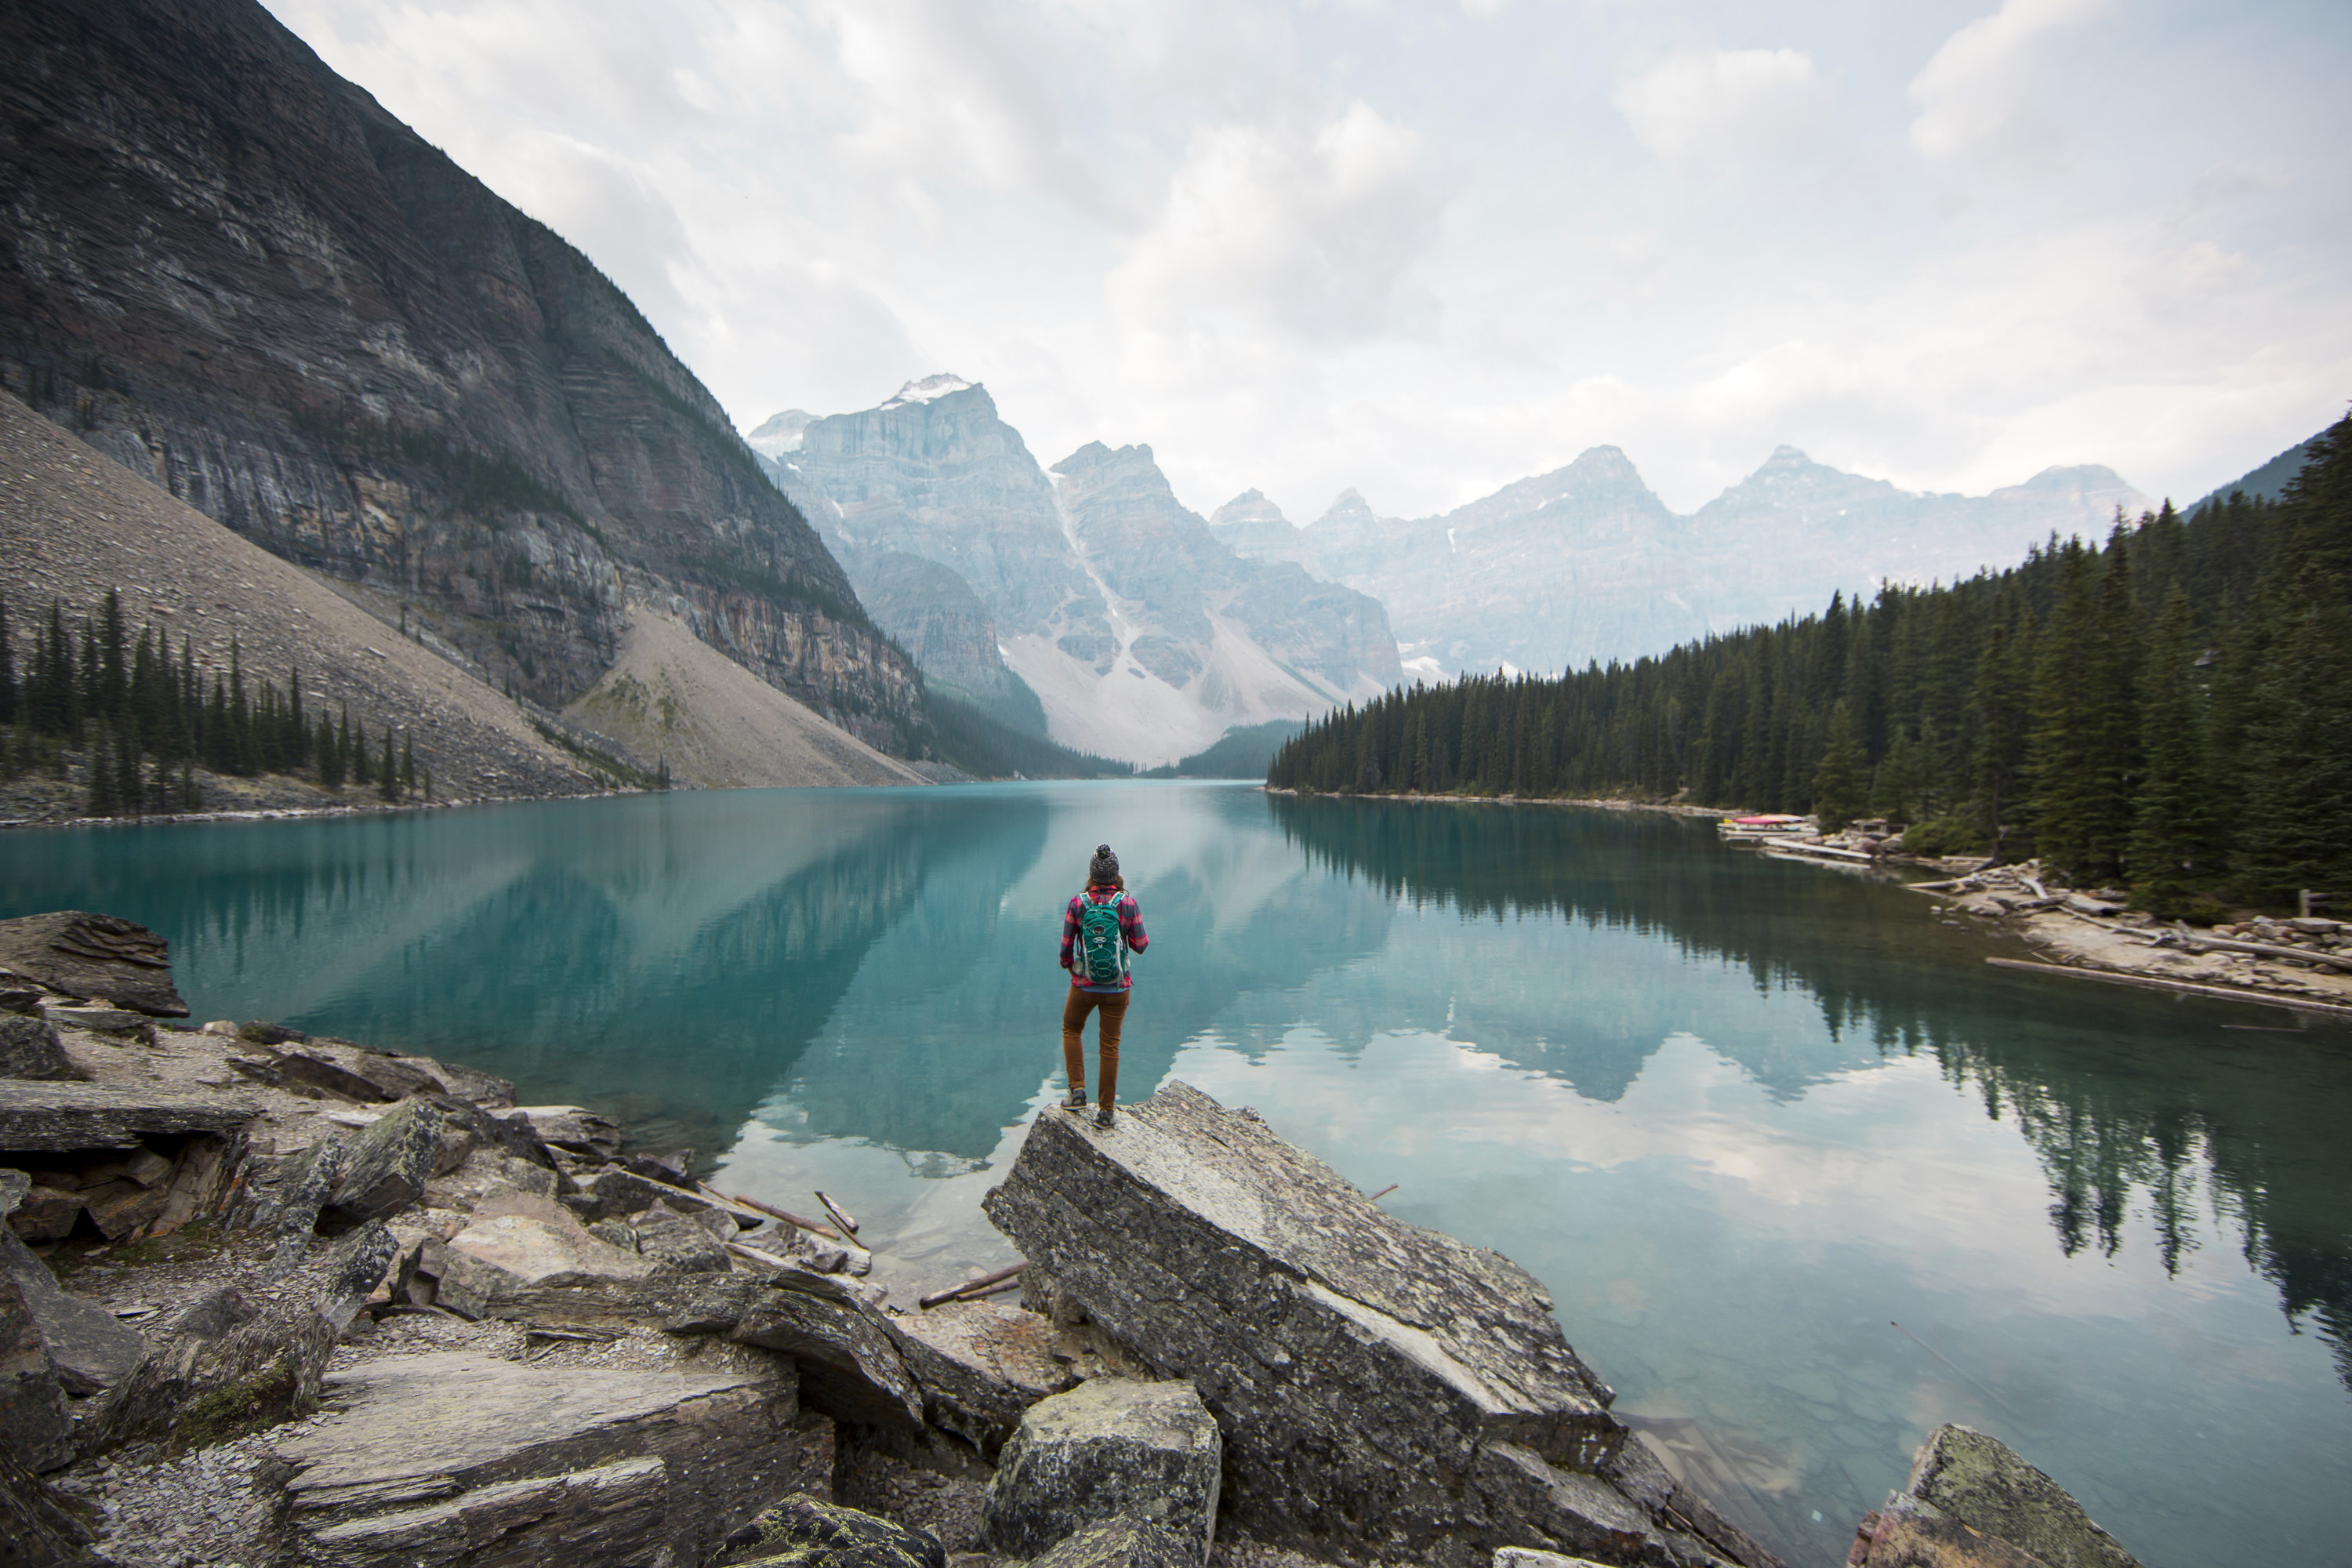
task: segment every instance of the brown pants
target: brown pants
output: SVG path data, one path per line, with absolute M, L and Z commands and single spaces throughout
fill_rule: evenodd
M 1074 985 L 1069 987 L 1063 1017 L 1063 1043 L 1066 1078 L 1070 1088 L 1083 1095 L 1087 1084 L 1082 1035 L 1088 1015 L 1099 1008 L 1098 1047 L 1100 1086 L 1099 1103 L 1108 1107 L 1115 1102 L 1120 1035 L 1130 993 L 1097 994 Z

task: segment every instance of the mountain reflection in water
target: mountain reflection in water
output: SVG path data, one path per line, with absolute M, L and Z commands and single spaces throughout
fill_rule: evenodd
M 345 819 L 0 834 L 0 916 L 71 906 L 123 914 L 163 930 L 197 1016 L 274 1017 L 311 1030 L 457 1057 L 515 1079 L 526 1102 L 583 1102 L 625 1119 L 646 1143 L 692 1146 L 730 1188 L 804 1205 L 820 1185 L 860 1215 L 894 1300 L 1011 1256 L 978 1205 L 1059 1083 L 1059 918 L 1097 842 L 1118 847 L 1152 935 L 1123 1043 L 1122 1099 L 1177 1075 L 1266 1120 L 1368 1189 L 1401 1182 L 1384 1207 L 1507 1253 L 1548 1283 L 1571 1341 L 1621 1390 L 1619 1406 L 1792 1562 L 1837 1560 L 1854 1519 L 1902 1480 L 1910 1449 L 1940 1419 L 1986 1426 L 2055 1472 L 2150 1565 L 2321 1559 L 2352 1533 L 2347 1344 L 2352 1342 L 2352 1036 L 2257 1010 L 1990 970 L 1998 939 L 1933 918 L 1930 900 L 1874 880 L 1724 848 L 1703 821 L 1551 807 L 1295 799 L 1223 784 L 1127 783 L 828 792 L 706 792 Z

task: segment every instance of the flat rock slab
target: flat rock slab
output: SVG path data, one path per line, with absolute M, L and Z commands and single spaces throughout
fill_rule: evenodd
M 919 1314 L 889 1320 L 907 1364 L 922 1391 L 926 1415 L 931 1424 L 967 1438 L 992 1460 L 1018 1426 L 1025 1411 L 1038 1401 L 1070 1388 L 1075 1381 L 1060 1330 L 1036 1312 L 984 1302 L 950 1303 Z
M 1647 1456 L 1608 1409 L 1612 1395 L 1567 1343 L 1539 1283 L 1503 1257 L 1390 1215 L 1323 1163 L 1282 1141 L 1254 1112 L 1231 1110 L 1174 1081 L 1101 1131 L 1087 1119 L 1047 1111 L 1034 1122 L 1010 1173 L 982 1207 L 1030 1262 L 1024 1283 L 1047 1300 L 1071 1304 L 1158 1374 L 1190 1379 L 1217 1419 L 1233 1462 L 1227 1508 L 1260 1539 L 1318 1554 L 1451 1555 L 1522 1545 L 1603 1554 L 1771 1563 L 1771 1555 L 1657 1478 L 1630 1474 Z
M 171 979 L 166 939 L 148 928 L 117 917 L 69 910 L 0 921 L 0 967 L 73 996 L 105 1000 L 144 1016 L 184 1017 L 190 1012 Z
M 1016 1557 L 1034 1558 L 1087 1528 L 1124 1519 L 1139 1521 L 1168 1532 L 1189 1564 L 1205 1564 L 1213 1538 L 1222 1473 L 1223 1446 L 1216 1423 L 1188 1382 L 1150 1383 L 1104 1377 L 1040 1402 L 1030 1409 L 1001 1457 L 988 1492 L 986 1535 L 995 1549 Z
M 297 1561 L 314 1564 L 454 1563 L 487 1561 L 564 1568 L 596 1563 L 699 1562 L 776 1497 L 827 1486 L 833 1453 L 829 1429 L 800 1419 L 791 1379 L 524 1363 L 462 1351 L 383 1360 L 328 1376 L 325 1419 L 274 1443 L 277 1454 L 299 1470 L 287 1485 Z
M 228 1097 L 99 1084 L 0 1079 L 0 1150 L 62 1152 L 133 1148 L 149 1134 L 231 1133 L 260 1113 L 256 1105 Z

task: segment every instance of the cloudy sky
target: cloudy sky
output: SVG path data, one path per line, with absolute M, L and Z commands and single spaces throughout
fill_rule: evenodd
M 1787 441 L 1830 463 L 1918 489 L 1982 491 L 2059 463 L 2105 462 L 2150 494 L 2199 495 L 2343 415 L 2352 395 L 2352 16 L 2340 0 L 266 0 L 306 42 L 502 195 L 576 242 L 627 290 L 746 430 L 775 410 L 870 407 L 908 378 L 944 369 L 982 382 L 1046 463 L 1089 439 L 1150 443 L 1186 502 L 1204 510 L 1255 485 L 1303 522 L 1351 485 L 1389 515 L 1440 510 L 1605 442 L 1622 446 L 1671 505 L 1688 511 Z

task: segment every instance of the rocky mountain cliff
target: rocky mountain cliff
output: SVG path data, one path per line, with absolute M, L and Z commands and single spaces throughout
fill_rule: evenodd
M 921 724 L 921 689 L 910 663 L 870 625 L 843 573 L 701 386 L 624 296 L 578 250 L 502 201 L 323 63 L 252 0 L 57 0 L 0 14 L 0 383 L 125 464 L 273 552 L 413 605 L 493 678 L 555 708 L 579 696 L 613 660 L 631 601 L 673 616 L 778 688 L 877 745 L 903 751 Z
M 1211 531 L 1242 554 L 1295 563 L 1381 599 L 1414 670 L 1435 677 L 1508 666 L 1542 672 L 1657 653 L 1683 641 L 1822 608 L 1834 590 L 1868 593 L 1876 582 L 1948 580 L 2011 561 L 2051 532 L 2102 534 L 2118 505 L 2133 512 L 2151 503 L 2106 468 L 2057 468 L 1983 497 L 1912 493 L 1817 463 L 1784 446 L 1754 473 L 1686 518 L 1670 511 L 1616 447 L 1597 447 L 1558 471 L 1517 482 L 1443 516 L 1416 520 L 1382 519 L 1352 489 L 1311 526 L 1293 527 L 1257 490 L 1244 492 L 1213 515 Z
M 915 382 L 876 409 L 820 418 L 782 414 L 755 431 L 780 486 L 797 500 L 843 561 L 874 615 L 929 674 L 982 695 L 1033 690 L 1057 742 L 1152 764 L 1202 751 L 1230 727 L 1310 716 L 1402 678 L 1384 611 L 1369 595 L 1314 578 L 1294 563 L 1252 561 L 1232 550 L 1177 500 L 1147 447 L 1088 447 L 1045 471 L 982 388 L 948 375 Z

